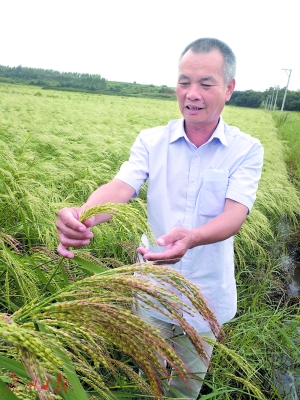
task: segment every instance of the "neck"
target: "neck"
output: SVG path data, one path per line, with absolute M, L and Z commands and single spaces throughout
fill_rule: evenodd
M 187 136 L 191 143 L 192 143 L 197 147 L 199 147 L 208 141 L 215 130 L 217 126 L 219 121 L 218 120 L 215 124 L 208 126 L 204 126 L 201 124 L 190 124 L 185 121 L 184 122 L 184 126 L 185 132 Z

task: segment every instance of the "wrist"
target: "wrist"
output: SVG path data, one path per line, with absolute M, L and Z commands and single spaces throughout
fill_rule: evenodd
M 190 244 L 189 247 L 190 249 L 201 245 L 203 244 L 202 241 L 201 229 L 199 228 L 195 228 L 190 230 L 190 241 L 189 239 Z

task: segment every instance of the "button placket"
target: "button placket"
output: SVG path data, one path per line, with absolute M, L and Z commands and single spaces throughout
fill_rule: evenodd
M 194 153 L 191 160 L 190 164 L 189 173 L 189 177 L 187 191 L 186 204 L 185 211 L 184 228 L 191 229 L 193 225 L 194 212 L 194 208 L 196 203 L 196 198 L 198 190 L 197 185 L 198 177 L 199 173 L 200 161 L 199 153 L 200 149 L 197 149 Z

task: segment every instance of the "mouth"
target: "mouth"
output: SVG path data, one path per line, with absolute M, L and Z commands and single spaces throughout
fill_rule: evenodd
M 192 110 L 202 110 L 202 108 L 194 106 L 186 106 L 187 109 Z

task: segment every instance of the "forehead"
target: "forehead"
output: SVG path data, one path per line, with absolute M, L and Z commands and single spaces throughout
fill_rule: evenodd
M 211 51 L 206 53 L 195 53 L 190 49 L 184 54 L 179 63 L 179 74 L 187 75 L 188 76 L 191 74 L 203 74 L 211 76 L 218 75 L 223 75 L 224 69 L 224 58 L 221 52 L 217 48 Z

